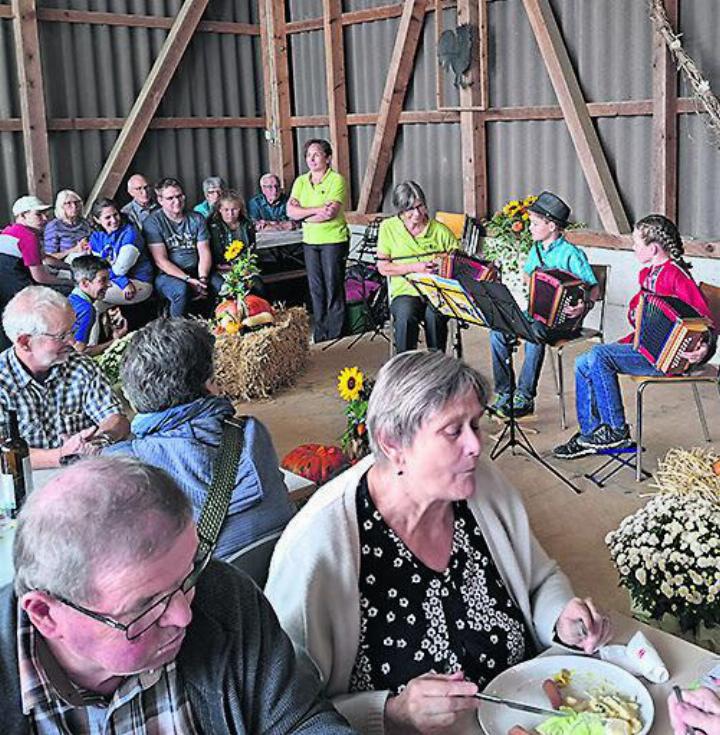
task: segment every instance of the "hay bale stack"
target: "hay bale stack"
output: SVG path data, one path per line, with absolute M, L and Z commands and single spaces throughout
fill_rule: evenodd
M 215 347 L 215 380 L 223 394 L 243 401 L 270 397 L 278 388 L 292 384 L 295 378 L 306 366 L 309 354 L 309 316 L 304 306 L 276 310 L 274 324 L 254 332 L 217 337 Z

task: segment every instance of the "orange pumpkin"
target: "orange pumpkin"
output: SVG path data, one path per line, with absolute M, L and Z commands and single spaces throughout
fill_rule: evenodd
M 247 317 L 252 317 L 262 313 L 266 312 L 272 315 L 274 313 L 270 303 L 266 300 L 255 295 L 249 294 L 244 299 L 247 310 Z
M 316 444 L 304 444 L 295 448 L 284 457 L 280 466 L 319 485 L 326 482 L 348 466 L 347 459 L 339 447 Z
M 712 470 L 715 476 L 720 476 L 720 459 L 716 460 L 715 460 L 712 466 Z
M 215 335 L 230 334 L 235 334 L 240 331 L 242 320 L 245 314 L 245 306 L 233 299 L 226 299 L 219 304 L 215 309 L 216 326 L 215 331 Z

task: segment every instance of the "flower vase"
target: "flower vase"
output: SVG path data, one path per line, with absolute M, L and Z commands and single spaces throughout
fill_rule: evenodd
M 701 621 L 694 629 L 683 631 L 676 616 L 666 613 L 659 620 L 653 617 L 640 605 L 631 598 L 631 612 L 634 619 L 680 638 L 714 653 L 720 653 L 720 626 L 707 627 Z

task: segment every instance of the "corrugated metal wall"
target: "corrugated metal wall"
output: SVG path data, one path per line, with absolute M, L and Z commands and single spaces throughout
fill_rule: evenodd
M 162 30 L 42 22 L 41 32 L 49 117 L 125 117 L 166 35 Z M 622 0 L 551 0 L 587 100 L 596 102 L 650 98 L 652 31 L 645 2 Z M 601 226 L 563 120 L 487 123 L 490 207 L 496 208 L 509 198 L 550 187 L 571 202 L 575 217 L 593 227 Z M 157 113 L 165 117 L 264 115 L 260 38 L 226 34 L 197 33 Z M 262 129 L 150 130 L 131 167 L 155 177 L 165 173 L 183 178 L 191 197 L 198 196 L 201 178 L 212 173 L 223 175 L 247 194 L 254 190 L 256 177 L 267 166 L 267 155 Z M 520 0 L 493 0 L 488 5 L 490 94 L 491 107 L 557 104 Z M 462 200 L 459 124 L 402 124 L 394 151 L 383 207 L 388 210 L 391 186 L 406 178 L 415 178 L 425 187 L 432 208 L 457 210 Z M 679 129 L 680 229 L 699 237 L 718 237 L 714 205 L 720 179 L 720 153 L 697 115 L 682 115 Z M 651 118 L 647 117 L 599 118 L 597 129 L 631 220 L 643 215 L 650 207 Z M 390 18 L 344 28 L 348 107 L 350 113 L 376 113 L 399 21 Z M 52 132 L 50 138 L 55 187 L 72 186 L 87 194 L 116 137 L 117 130 Z M 327 115 L 323 31 L 309 31 L 290 36 L 293 115 Z M 720 89 L 720 60 L 715 53 L 720 4 L 715 0 L 682 0 L 682 41 L 704 70 L 716 90 Z M 435 13 L 428 13 L 405 105 L 406 110 L 436 109 Z M 0 218 L 6 219 L 10 202 L 25 189 L 21 134 L 0 132 Z M 43 0 L 42 7 L 173 16 L 181 5 L 181 0 Z M 0 19 L 0 117 L 19 117 L 11 22 Z M 350 126 L 352 191 L 357 198 L 373 135 L 373 125 Z M 211 0 L 206 18 L 258 23 L 257 0 Z M 297 21 L 321 16 L 323 0 L 287 0 L 287 20 Z M 294 129 L 297 154 L 307 138 L 328 135 L 327 127 Z M 344 12 L 384 6 L 390 0 L 344 0 Z M 443 13 L 443 27 L 453 27 L 456 13 L 450 9 Z M 457 104 L 457 93 L 445 83 L 447 105 Z

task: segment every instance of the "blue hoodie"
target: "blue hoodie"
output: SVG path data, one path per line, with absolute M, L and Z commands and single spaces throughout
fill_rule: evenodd
M 137 414 L 130 425 L 136 438 L 111 445 L 104 450 L 104 454 L 128 454 L 169 473 L 192 502 L 196 522 L 205 502 L 222 436 L 223 421 L 235 414 L 232 405 L 225 397 L 205 396 L 189 403 L 158 412 Z M 244 447 L 240 460 L 236 483 L 226 520 L 222 528 L 215 555 L 224 559 L 256 540 L 285 526 L 294 513 L 269 433 L 262 423 L 253 417 L 246 422 Z

